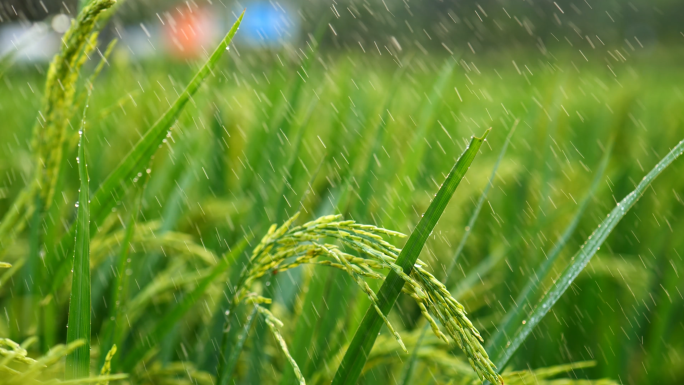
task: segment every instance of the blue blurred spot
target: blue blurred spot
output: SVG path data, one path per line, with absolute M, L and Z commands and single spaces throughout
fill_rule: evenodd
M 240 28 L 240 36 L 243 41 L 250 45 L 272 47 L 280 46 L 295 39 L 298 29 L 298 24 L 295 19 L 291 17 L 292 14 L 289 9 L 264 1 L 255 1 L 247 4 L 245 16 Z

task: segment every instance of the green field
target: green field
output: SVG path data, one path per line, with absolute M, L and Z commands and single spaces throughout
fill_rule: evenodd
M 684 139 L 684 80 L 679 51 L 661 47 L 651 52 L 593 53 L 585 59 L 575 51 L 558 50 L 552 55 L 515 49 L 488 54 L 403 52 L 399 55 L 328 50 L 309 43 L 306 52 L 227 50 L 187 104 L 143 153 L 136 145 L 180 95 L 206 60 L 185 63 L 159 59 L 139 61 L 117 46 L 87 92 L 100 56 L 93 53 L 72 85 L 75 95 L 62 106 L 48 102 L 59 87 L 46 90 L 47 65 L 15 65 L 0 76 L 0 212 L 4 217 L 0 241 L 0 260 L 13 266 L 0 271 L 0 355 L 9 383 L 68 378 L 98 375 L 106 360 L 114 383 L 195 384 L 225 383 L 252 384 L 298 383 L 290 358 L 308 384 L 331 383 L 339 367 L 366 313 L 377 316 L 363 284 L 378 292 L 386 275 L 396 274 L 392 263 L 407 239 L 388 235 L 384 228 L 409 235 L 433 217 L 421 221 L 449 174 L 472 138 L 488 134 L 438 222 L 418 248 L 420 261 L 399 266 L 420 282 L 431 273 L 465 309 L 490 356 L 507 384 L 565 383 L 680 384 L 684 379 L 684 182 L 684 161 L 674 160 L 651 185 L 638 183 Z M 474 368 L 457 342 L 443 321 L 439 305 L 429 310 L 448 343 L 434 335 L 413 294 L 401 294 L 386 318 L 406 346 L 406 351 L 384 325 L 371 351 L 348 358 L 363 356 L 360 384 L 480 384 Z M 357 225 L 330 219 L 330 232 L 268 233 L 271 224 L 279 226 L 299 212 L 293 227 L 336 213 L 363 226 L 364 248 L 349 246 Z M 535 327 L 509 360 L 500 360 L 516 334 L 531 323 Z M 542 301 L 557 291 L 565 271 L 578 270 L 556 303 L 543 308 Z M 90 351 L 73 345 L 82 331 L 73 316 L 90 325 Z M 609 214 L 633 189 L 644 188 L 636 205 Z M 593 245 L 614 217 L 621 220 L 604 242 Z M 130 164 L 130 172 L 104 183 L 120 164 Z M 47 106 L 61 114 L 68 122 L 42 115 Z M 588 254 L 583 245 L 595 246 L 584 269 L 579 260 Z M 411 283 L 431 294 L 430 283 Z M 337 261 L 336 246 L 350 257 Z M 51 358 L 46 368 L 32 359 Z M 114 342 L 117 354 L 104 360 Z M 63 139 L 40 132 L 64 132 Z M 26 352 L 8 340 L 26 344 Z

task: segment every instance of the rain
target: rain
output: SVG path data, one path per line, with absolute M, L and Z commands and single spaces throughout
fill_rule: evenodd
M 519 0 L 0 0 L 0 352 L 3 384 L 71 383 L 224 385 L 233 384 L 677 384 L 684 382 L 684 193 L 684 141 L 683 4 L 673 1 Z

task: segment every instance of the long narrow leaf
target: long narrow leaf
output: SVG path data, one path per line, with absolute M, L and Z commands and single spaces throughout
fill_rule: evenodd
M 127 372 L 132 370 L 142 359 L 152 346 L 147 342 L 151 341 L 158 342 L 163 338 L 192 307 L 201 297 L 208 288 L 211 283 L 224 273 L 231 267 L 236 259 L 244 250 L 247 245 L 246 239 L 244 239 L 214 266 L 210 274 L 205 277 L 201 280 L 193 291 L 184 296 L 182 300 L 168 312 L 164 316 L 156 325 L 151 333 L 146 337 L 144 341 L 139 341 L 130 353 L 127 353 L 122 365 L 123 370 Z
M 412 149 L 407 158 L 399 168 L 397 176 L 392 186 L 392 191 L 398 192 L 404 189 L 404 184 L 408 181 L 412 191 L 412 184 L 415 180 L 428 148 L 428 144 L 426 140 L 430 135 L 435 126 L 434 122 L 436 114 L 441 103 L 433 102 L 429 102 L 432 100 L 441 100 L 445 89 L 450 80 L 456 64 L 455 60 L 449 57 L 443 65 L 438 77 L 435 81 L 430 96 L 423 105 L 420 111 L 417 128 L 413 134 L 411 140 L 410 148 Z M 406 199 L 396 201 L 392 201 L 388 206 L 392 209 L 387 211 L 381 223 L 390 223 L 402 217 L 405 210 L 410 205 L 410 200 Z M 390 199 L 396 200 L 395 195 L 391 194 Z M 411 196 L 411 194 L 403 194 L 407 196 Z
M 301 101 L 306 80 L 318 53 L 323 36 L 327 33 L 329 15 L 319 20 L 309 46 L 310 50 L 301 66 L 292 77 L 286 92 L 287 98 L 281 90 L 282 100 L 279 96 L 279 102 L 273 106 L 268 124 L 268 130 L 259 130 L 246 150 L 247 156 L 255 172 L 247 173 L 241 183 L 242 188 L 248 188 L 253 187 L 254 183 L 259 183 L 256 174 L 264 179 L 263 183 L 267 184 L 272 177 L 277 177 L 275 173 L 269 172 L 271 165 L 268 161 L 275 165 L 285 161 L 278 150 L 280 146 L 279 131 L 287 137 L 291 136 L 292 122 Z M 262 197 L 256 195 L 257 201 L 254 207 L 259 207 L 264 203 L 259 201 Z
M 125 234 L 120 248 L 117 265 L 116 278 L 111 288 L 111 295 L 109 313 L 103 328 L 103 340 L 100 344 L 100 361 L 97 367 L 102 367 L 105 362 L 105 356 L 104 352 L 108 352 L 113 346 L 122 346 L 122 336 L 118 333 L 122 328 L 118 326 L 122 321 L 123 311 L 127 296 L 129 276 L 126 272 L 130 265 L 129 258 L 130 248 L 134 233 L 138 215 L 142 202 L 143 193 L 148 180 L 149 180 L 149 173 L 144 180 L 139 181 L 133 204 L 126 225 Z
M 91 309 L 91 294 L 89 250 L 90 242 L 90 213 L 89 208 L 90 204 L 88 176 L 85 153 L 85 133 L 84 120 L 81 127 L 77 161 L 80 181 L 80 186 L 76 227 L 76 234 L 73 264 L 72 290 L 70 299 L 67 338 L 67 344 L 83 339 L 85 344 L 77 348 L 67 356 L 65 374 L 67 380 L 80 378 L 89 376 L 91 325 L 90 321 Z M 83 113 L 84 119 L 88 101 Z
M 518 118 L 514 123 L 507 136 L 500 152 L 487 184 L 484 189 L 469 220 L 464 233 L 446 271 L 443 283 L 447 284 L 449 278 L 459 259 L 473 228 L 486 199 L 490 189 L 493 185 L 494 179 L 498 170 L 498 168 L 506 152 L 511 140 L 520 120 Z
M 290 124 L 291 133 L 296 133 L 296 137 L 290 151 L 289 158 L 283 167 L 283 180 L 279 182 L 280 188 L 272 190 L 278 195 L 271 193 L 268 201 L 273 202 L 268 205 L 276 207 L 275 218 L 277 223 L 281 222 L 290 215 L 287 211 L 286 204 L 293 211 L 301 209 L 298 206 L 292 207 L 286 197 L 294 198 L 287 190 L 295 191 L 293 185 L 296 185 L 296 180 L 301 178 L 302 174 L 296 174 L 297 159 L 299 159 L 299 154 L 302 141 L 307 130 L 309 121 L 318 103 L 318 98 L 313 98 L 308 107 L 305 115 L 300 123 Z M 270 359 L 265 355 L 266 336 L 267 332 L 270 328 L 266 319 L 263 318 L 256 321 L 255 331 L 253 337 L 253 348 L 251 351 L 251 370 L 248 378 L 254 383 L 260 382 L 262 371 L 262 365 Z M 279 287 L 282 295 L 283 288 L 294 284 L 295 280 L 283 280 L 281 277 L 281 282 L 266 286 L 264 294 L 269 297 L 275 297 L 275 286 Z M 270 309 L 270 304 L 261 304 L 264 309 Z M 264 283 L 275 277 L 270 276 L 263 279 Z
M 232 346 L 223 346 L 221 353 L 223 356 L 220 360 L 221 364 L 219 364 L 217 385 L 226 385 L 230 383 L 234 371 L 250 330 L 257 316 L 257 305 L 254 305 L 252 309 L 237 336 L 237 339 Z
M 355 303 L 351 295 L 356 293 L 351 290 L 353 283 L 343 275 L 327 269 L 315 271 L 316 276 L 310 284 L 304 300 L 306 306 L 298 317 L 291 350 L 294 358 L 300 365 L 303 375 L 307 377 L 338 348 L 341 342 L 332 341 L 328 338 L 340 328 L 339 318 L 349 317 L 347 310 L 337 306 L 329 307 L 321 317 L 317 317 L 316 310 L 328 303 Z M 330 210 L 317 211 L 317 216 L 327 215 L 337 211 L 342 212 L 349 211 L 355 220 L 363 222 L 366 214 L 361 207 L 367 203 L 372 192 L 371 176 L 376 165 L 373 155 L 379 152 L 386 135 L 385 127 L 389 119 L 389 109 L 401 83 L 402 76 L 408 66 L 408 59 L 394 74 L 389 89 L 381 106 L 378 110 L 378 119 L 368 137 L 374 139 L 368 151 L 359 151 L 357 161 L 353 164 L 357 170 L 353 173 L 360 187 L 357 197 L 343 198 L 352 188 L 352 172 L 346 177 L 346 181 L 339 186 L 339 193 L 331 193 L 331 196 L 337 196 L 336 204 L 331 202 Z M 295 381 L 294 371 L 287 366 L 279 384 L 289 384 Z M 315 358 L 307 353 L 313 349 L 316 353 Z
M 156 152 L 182 110 L 192 96 L 199 88 L 205 78 L 210 74 L 234 37 L 243 18 L 245 11 L 243 11 L 228 33 L 207 61 L 172 105 L 164 114 L 147 132 L 127 155 L 123 159 L 114 171 L 107 177 L 94 194 L 92 202 L 92 216 L 93 220 L 91 225 L 94 230 L 102 222 L 111 211 L 118 199 L 123 196 L 131 181 L 141 168 L 145 166 Z M 73 229 L 69 232 L 65 235 L 60 245 L 62 250 L 72 250 Z M 63 266 L 57 272 L 53 284 L 53 290 L 60 286 L 65 276 Z
M 507 136 L 498 156 L 497 160 L 493 168 L 488 181 L 472 213 L 464 232 L 443 278 L 442 283 L 446 284 L 448 279 L 454 268 L 471 233 L 483 205 L 492 186 L 500 164 L 506 152 L 513 135 L 519 123 L 519 119 L 516 119 Z M 422 344 L 423 339 L 430 325 L 426 323 L 406 365 L 402 379 L 402 383 L 406 385 L 410 384 L 413 370 L 418 357 L 418 352 Z
M 522 320 L 520 319 L 524 304 L 529 303 L 534 300 L 533 293 L 539 282 L 542 282 L 546 278 L 550 270 L 563 248 L 570 238 L 578 225 L 583 214 L 586 209 L 591 198 L 599 185 L 609 161 L 612 148 L 612 141 L 604 154 L 595 177 L 587 193 L 580 203 L 579 207 L 572 220 L 568 225 L 562 235 L 549 252 L 543 263 L 534 274 L 534 278 L 530 279 L 517 297 L 515 303 L 520 305 L 510 310 L 506 315 L 495 333 L 491 338 L 487 347 L 490 352 L 498 352 L 502 351 L 505 340 L 505 336 L 507 332 L 512 332 L 512 327 Z
M 362 168 L 357 170 L 359 185 L 360 186 L 357 200 L 353 200 L 349 209 L 356 221 L 364 219 L 368 214 L 361 209 L 361 205 L 368 205 L 374 188 L 371 177 L 375 171 L 377 164 L 374 157 L 379 153 L 383 143 L 387 134 L 386 126 L 390 118 L 390 114 L 389 110 L 396 96 L 404 74 L 408 66 L 409 60 L 398 69 L 395 72 L 387 94 L 378 115 L 378 120 L 373 129 L 373 143 L 367 152 L 362 154 L 360 160 L 356 161 Z
M 254 323 L 256 315 L 256 306 L 248 318 L 246 324 L 241 330 L 237 337 L 237 341 L 233 339 L 236 335 L 232 330 L 235 324 L 240 324 L 239 318 L 237 309 L 241 306 L 232 301 L 227 304 L 228 308 L 225 314 L 224 319 L 224 325 L 221 337 L 221 356 L 218 363 L 217 370 L 217 381 L 218 385 L 225 385 L 233 382 L 232 377 L 238 359 L 241 353 L 252 323 Z M 324 156 L 317 168 L 311 176 L 308 185 L 310 187 L 318 175 L 322 164 L 326 161 Z M 236 286 L 240 288 L 244 270 L 236 269 L 233 271 L 241 273 L 233 279 L 229 280 L 232 282 L 238 281 Z M 312 190 L 310 188 L 302 195 L 298 206 L 302 206 L 307 196 Z M 274 275 L 271 275 L 263 281 L 265 287 L 269 287 Z M 238 264 L 242 262 L 238 260 Z M 243 257 L 248 255 L 243 254 Z
M 406 275 L 410 274 L 419 255 L 426 241 L 442 214 L 489 132 L 489 129 L 482 138 L 473 137 L 468 147 L 455 164 L 419 223 L 410 236 L 396 261 Z M 369 308 L 350 345 L 336 373 L 333 383 L 335 385 L 356 383 L 360 375 L 369 353 L 384 322 L 373 308 Z M 378 304 L 383 314 L 387 315 L 393 306 L 401 291 L 405 282 L 393 269 L 388 275 L 378 293 Z
M 684 152 L 684 139 L 666 155 L 641 181 L 634 191 L 629 194 L 612 210 L 608 216 L 593 233 L 581 248 L 573 257 L 570 264 L 555 283 L 552 289 L 548 291 L 540 301 L 526 322 L 511 339 L 510 342 L 496 360 L 497 367 L 501 370 L 532 331 L 569 287 L 575 279 L 589 262 L 601 245 L 623 217 L 633 206 L 653 180 L 667 167 Z
M 288 203 L 286 196 L 288 185 L 291 189 L 294 183 L 296 159 L 297 161 L 299 155 L 301 144 L 309 126 L 309 121 L 318 103 L 318 98 L 314 98 L 310 103 L 307 109 L 306 115 L 298 125 L 297 130 L 297 134 L 288 159 L 285 170 L 287 170 L 282 182 L 280 182 L 280 188 L 277 190 L 278 194 L 271 199 L 277 202 L 276 223 L 281 223 L 288 214 L 285 208 L 286 203 Z M 297 206 L 295 210 L 300 209 Z
M 37 120 L 33 128 L 33 137 L 31 146 L 36 159 L 36 172 L 32 181 L 25 186 L 13 204 L 11 209 L 0 221 L 0 251 L 7 247 L 5 240 L 12 240 L 23 228 L 35 209 L 31 204 L 36 194 L 42 199 L 41 208 L 45 210 L 49 209 L 58 179 L 58 171 L 63 161 L 62 152 L 67 130 L 67 123 L 71 116 L 73 100 L 76 90 L 75 86 L 81 69 L 89 53 L 94 48 L 97 35 L 95 24 L 101 14 L 115 3 L 115 0 L 98 0 L 81 11 L 63 37 L 60 51 L 53 59 L 48 69 L 40 115 L 42 119 Z M 63 255 L 69 255 L 73 247 L 74 231 L 69 233 L 70 249 Z
M 203 81 L 212 71 L 218 61 L 227 49 L 239 27 L 244 15 L 244 10 L 241 15 L 204 65 L 193 78 L 173 104 L 139 141 L 136 145 L 126 156 L 113 172 L 109 175 L 95 193 L 92 207 L 95 220 L 103 220 L 115 203 L 117 197 L 122 195 L 129 181 L 149 160 L 155 153 L 180 113 L 192 96 L 199 88 Z

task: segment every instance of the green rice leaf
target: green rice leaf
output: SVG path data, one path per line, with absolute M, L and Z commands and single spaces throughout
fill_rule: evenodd
M 678 145 L 667 154 L 641 181 L 636 188 L 621 201 L 610 213 L 573 257 L 570 264 L 564 271 L 559 279 L 555 281 L 553 288 L 543 296 L 526 322 L 511 339 L 503 351 L 499 352 L 495 361 L 500 371 L 510 359 L 536 326 L 543 318 L 586 266 L 604 241 L 624 216 L 634 205 L 654 179 L 677 158 L 684 152 L 684 139 Z
M 122 196 L 130 181 L 139 170 L 146 165 L 156 152 L 184 107 L 199 88 L 205 78 L 212 72 L 218 61 L 227 49 L 239 27 L 244 15 L 244 11 L 204 65 L 197 73 L 173 104 L 148 131 L 125 157 L 117 167 L 105 180 L 95 193 L 92 207 L 94 220 L 98 223 L 104 219 L 116 202 L 116 197 Z
M 250 145 L 246 147 L 247 158 L 255 172 L 246 174 L 242 179 L 241 188 L 253 188 L 255 183 L 259 183 L 255 176 L 259 174 L 266 184 L 270 179 L 278 176 L 271 172 L 271 163 L 277 165 L 287 161 L 278 150 L 280 146 L 279 131 L 287 137 L 292 136 L 294 115 L 299 107 L 304 91 L 306 80 L 316 58 L 323 37 L 328 31 L 328 17 L 318 20 L 318 24 L 314 33 L 310 38 L 309 50 L 300 66 L 293 74 L 285 92 L 281 91 L 282 98 L 278 96 L 278 103 L 274 104 L 270 113 L 271 117 L 267 124 L 268 130 L 259 130 L 252 139 Z M 269 199 L 257 195 L 256 208 L 262 205 L 261 199 Z
M 434 228 L 455 191 L 468 169 L 489 132 L 489 129 L 482 138 L 473 137 L 468 147 L 455 164 L 419 223 L 410 236 L 396 261 L 405 274 L 409 275 L 427 239 Z M 373 308 L 369 308 L 361 324 L 357 330 L 334 377 L 333 385 L 356 384 L 367 358 L 384 322 Z M 387 315 L 393 306 L 401 291 L 405 282 L 397 273 L 391 270 L 377 294 L 379 307 L 383 314 Z
M 122 364 L 122 368 L 125 372 L 129 372 L 139 363 L 152 346 L 147 342 L 152 341 L 159 342 L 165 335 L 170 332 L 182 317 L 190 310 L 206 291 L 211 283 L 215 281 L 233 265 L 233 263 L 244 250 L 248 243 L 246 239 L 244 239 L 214 266 L 209 274 L 201 280 L 193 291 L 184 296 L 182 300 L 168 312 L 164 316 L 156 325 L 151 333 L 143 340 L 138 342 L 136 346 L 127 354 Z
M 73 263 L 73 270 L 71 296 L 69 307 L 67 338 L 67 344 L 72 343 L 78 340 L 84 340 L 85 344 L 77 348 L 67 356 L 65 374 L 67 380 L 80 378 L 89 376 L 90 362 L 91 317 L 91 289 L 89 256 L 90 252 L 90 205 L 89 188 L 85 149 L 85 118 L 88 100 L 86 101 L 81 128 L 77 160 L 79 173 L 80 185 L 76 226 L 76 234 Z
M 286 173 L 282 182 L 280 182 L 280 187 L 278 190 L 278 195 L 273 197 L 273 201 L 277 202 L 276 206 L 276 222 L 279 223 L 285 218 L 289 216 L 285 206 L 290 204 L 286 196 L 288 187 L 292 188 L 295 183 L 295 168 L 304 136 L 306 133 L 309 125 L 309 121 L 318 103 L 318 98 L 314 98 L 308 106 L 306 114 L 297 128 L 296 138 L 294 140 L 286 166 L 287 173 Z M 301 208 L 295 206 L 292 210 L 297 210 Z
M 23 189 L 12 205 L 12 209 L 4 216 L 0 225 L 0 247 L 5 248 L 4 241 L 13 239 L 23 228 L 35 209 L 32 204 L 37 196 L 42 200 L 41 210 L 49 209 L 58 179 L 58 173 L 63 160 L 62 152 L 72 108 L 79 73 L 87 57 L 87 53 L 94 49 L 97 36 L 95 25 L 100 15 L 114 4 L 116 0 L 97 0 L 83 9 L 63 37 L 60 51 L 53 59 L 48 69 L 40 116 L 33 128 L 32 146 L 35 157 L 35 176 Z M 73 249 L 74 231 L 68 235 L 70 246 L 65 256 Z M 63 258 L 66 267 L 69 258 Z M 68 271 L 61 277 L 66 278 Z
M 419 170 L 419 165 L 424 162 L 424 158 L 428 148 L 426 138 L 428 138 L 435 126 L 434 119 L 440 105 L 437 101 L 442 99 L 442 96 L 452 76 L 456 63 L 452 58 L 448 58 L 445 62 L 433 86 L 428 102 L 424 103 L 420 111 L 417 128 L 412 137 L 410 147 L 412 151 L 408 153 L 407 157 L 400 168 L 392 186 L 392 189 L 397 192 L 405 189 L 404 184 L 408 181 L 411 187 L 407 196 L 411 196 L 413 188 L 412 184 L 415 180 Z M 389 223 L 397 221 L 397 218 L 401 218 L 405 208 L 409 206 L 410 200 L 403 199 L 397 202 L 390 202 L 389 206 L 392 210 L 387 211 L 381 223 Z M 393 193 L 390 197 L 394 197 Z M 436 102 L 429 102 L 433 100 Z
M 380 110 L 378 114 L 379 118 L 373 129 L 373 143 L 368 152 L 362 155 L 365 159 L 357 162 L 361 167 L 357 172 L 357 178 L 360 186 L 358 198 L 352 201 L 350 211 L 355 219 L 360 220 L 367 216 L 367 212 L 360 207 L 363 205 L 368 205 L 371 196 L 374 190 L 371 177 L 375 171 L 377 165 L 374 156 L 379 153 L 387 133 L 386 127 L 390 117 L 389 109 L 396 96 L 405 72 L 409 61 L 395 71 L 389 90 Z
M 122 327 L 123 323 L 122 317 L 127 297 L 129 274 L 126 273 L 130 265 L 129 259 L 130 249 L 135 231 L 138 214 L 140 210 L 144 191 L 150 174 L 147 173 L 144 180 L 138 181 L 137 190 L 127 221 L 123 240 L 120 247 L 116 272 L 116 278 L 111 288 L 111 296 L 109 301 L 111 305 L 108 316 L 104 323 L 102 336 L 103 340 L 100 344 L 100 352 L 102 353 L 123 345 Z M 105 355 L 101 354 L 99 366 L 105 365 Z
M 612 141 L 604 154 L 595 177 L 587 193 L 580 203 L 577 212 L 559 239 L 548 253 L 546 259 L 533 275 L 534 279 L 529 280 L 516 298 L 515 303 L 521 305 L 515 307 L 506 313 L 506 315 L 497 330 L 488 342 L 487 349 L 492 352 L 497 352 L 502 351 L 505 340 L 505 336 L 513 332 L 512 328 L 519 323 L 524 304 L 534 302 L 534 290 L 540 282 L 547 278 L 550 270 L 560 254 L 563 248 L 570 238 L 579 224 L 581 218 L 602 179 L 608 164 L 612 150 Z
M 235 370 L 236 365 L 245 343 L 249 332 L 257 316 L 257 311 L 258 305 L 254 305 L 238 334 L 234 344 L 233 345 L 223 344 L 221 354 L 222 356 L 219 361 L 217 385 L 228 385 L 232 379 L 232 375 Z
M 443 281 L 446 285 L 448 279 L 456 265 L 464 248 L 486 199 L 490 189 L 493 185 L 494 180 L 500 164 L 506 152 L 515 131 L 520 121 L 519 119 L 515 121 L 506 138 L 493 169 L 487 184 L 484 189 L 468 222 L 466 229 L 452 258 Z
M 124 195 L 126 190 L 135 176 L 151 159 L 170 130 L 184 107 L 199 88 L 203 81 L 213 70 L 218 61 L 227 49 L 239 27 L 244 15 L 244 10 L 238 19 L 210 57 L 169 109 L 155 123 L 124 158 L 114 171 L 107 177 L 94 194 L 92 202 L 92 226 L 94 231 L 97 225 L 101 224 L 119 199 Z M 62 250 L 70 250 L 74 246 L 70 243 L 73 238 L 73 229 L 64 237 L 60 245 Z M 53 282 L 53 290 L 60 286 L 64 277 L 64 267 L 60 267 Z
M 493 168 L 488 181 L 472 213 L 465 230 L 448 267 L 442 281 L 445 285 L 454 268 L 470 235 L 491 187 L 493 183 L 500 164 L 506 152 L 515 131 L 519 123 L 519 119 L 517 119 L 511 128 L 500 151 L 496 162 Z M 430 325 L 426 323 L 406 365 L 402 380 L 403 384 L 407 385 L 411 383 L 412 372 L 418 357 L 418 352 L 421 346 L 424 337 Z M 467 278 L 471 278 L 475 276 L 472 272 Z M 491 256 L 484 260 L 488 261 L 492 259 Z M 491 269 L 492 264 L 488 265 Z M 481 275 L 476 276 L 481 278 Z

